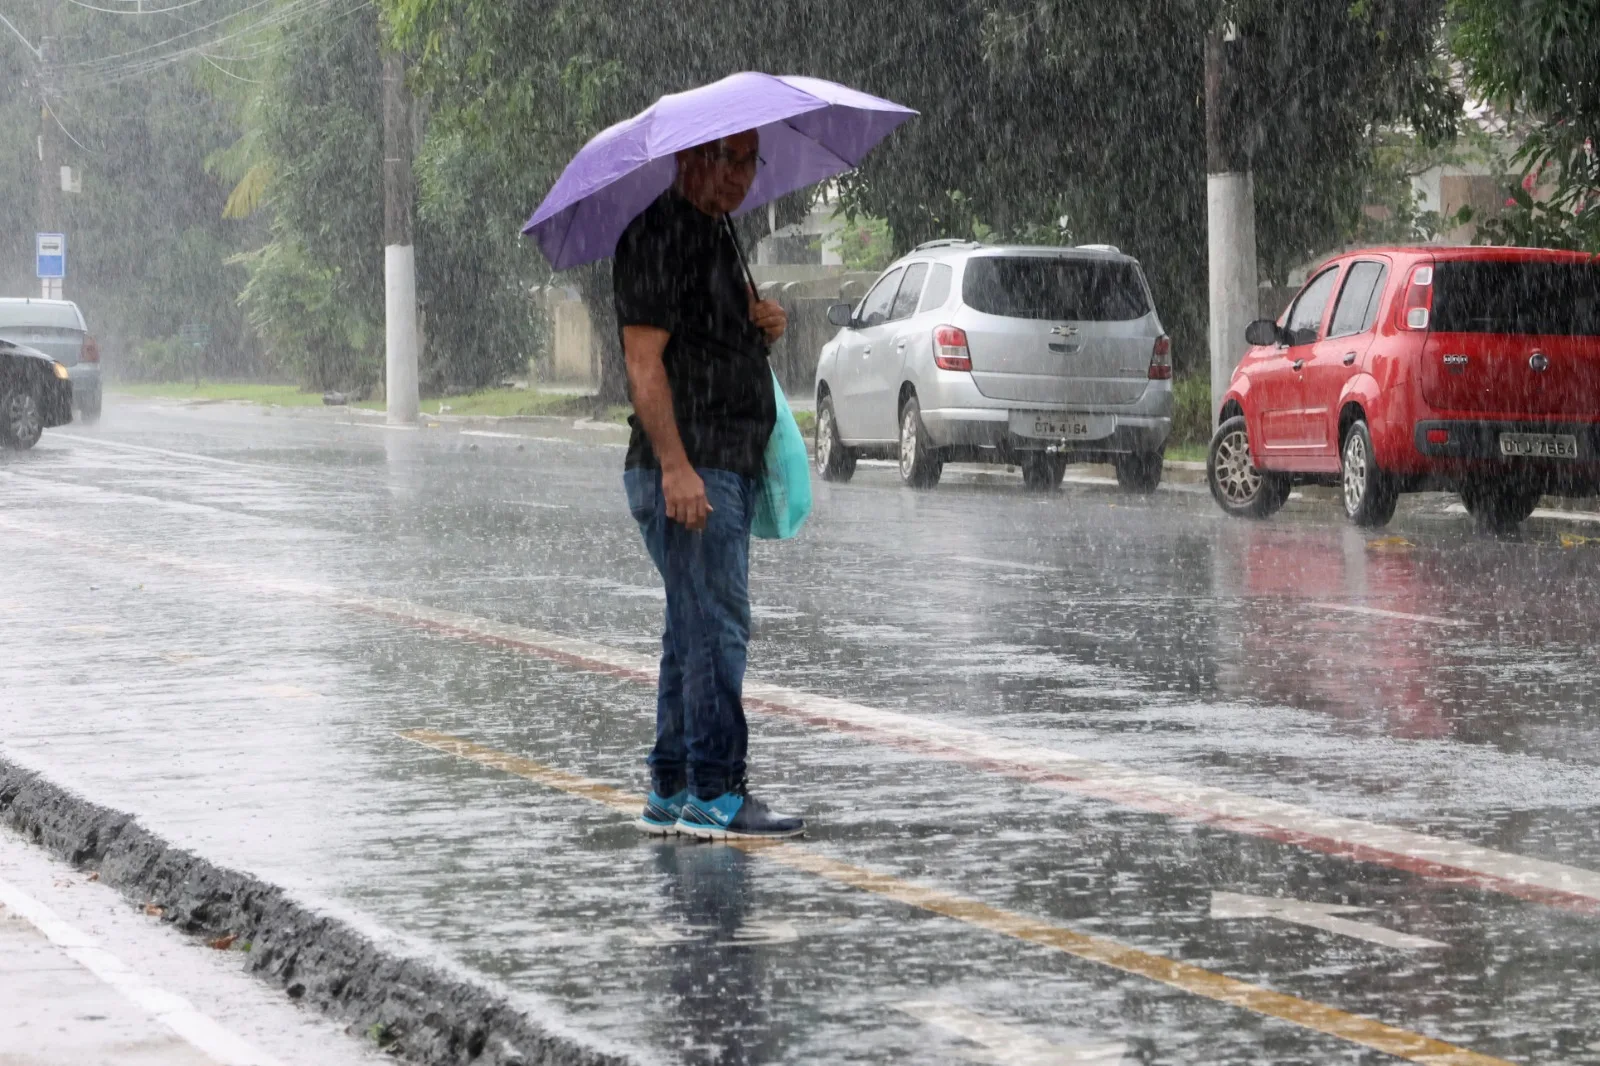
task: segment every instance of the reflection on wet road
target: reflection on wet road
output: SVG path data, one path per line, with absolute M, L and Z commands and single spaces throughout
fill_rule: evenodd
M 800 541 L 754 549 L 753 776 L 778 805 L 806 811 L 815 830 L 790 861 L 723 847 L 645 843 L 610 806 L 641 789 L 660 592 L 620 498 L 620 452 L 603 433 L 558 426 L 392 432 L 243 408 L 110 408 L 99 427 L 49 434 L 35 452 L 0 458 L 1 748 L 176 840 L 402 934 L 512 989 L 529 1011 L 650 1062 L 1282 1062 L 1600 1062 L 1600 947 L 1600 820 L 1596 820 L 1596 547 L 1549 531 L 1485 540 L 1438 507 L 1406 514 L 1383 536 L 1343 528 L 1333 510 L 1292 513 L 1262 525 L 1226 521 L 1192 493 L 1136 500 L 1080 485 L 1040 499 L 997 477 L 954 474 L 933 494 L 901 491 L 891 471 L 864 468 L 850 486 L 818 486 L 818 510 Z

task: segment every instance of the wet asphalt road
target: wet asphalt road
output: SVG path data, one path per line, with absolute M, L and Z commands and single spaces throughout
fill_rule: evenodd
M 102 424 L 49 432 L 33 453 L 0 455 L 0 749 L 167 835 L 504 984 L 531 1013 L 649 1062 L 1374 1063 L 1453 1053 L 1406 1041 L 1415 1033 L 1484 1055 L 1431 1061 L 1600 1062 L 1600 762 L 1600 545 L 1542 528 L 1495 540 L 1424 499 L 1381 534 L 1349 530 L 1333 505 L 1303 506 L 1260 525 L 1224 519 L 1200 491 L 1137 499 L 1078 484 L 1044 498 L 1022 493 L 1020 480 L 953 467 L 934 493 L 904 491 L 889 468 L 863 466 L 850 486 L 818 486 L 816 512 L 798 541 L 753 549 L 751 679 L 771 687 L 752 716 L 754 789 L 814 823 L 796 859 L 709 845 L 643 842 L 616 812 L 545 771 L 642 791 L 654 693 L 629 672 L 656 649 L 662 595 L 622 500 L 617 436 L 563 424 L 387 430 L 342 413 L 109 404 Z M 1246 985 L 1283 995 L 1240 1006 Z

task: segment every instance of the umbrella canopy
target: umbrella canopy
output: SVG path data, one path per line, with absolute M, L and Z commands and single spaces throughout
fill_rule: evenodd
M 555 270 L 565 269 L 610 256 L 628 224 L 674 182 L 676 174 L 675 152 L 752 129 L 759 131 L 762 164 L 739 213 L 749 211 L 790 192 L 853 169 L 873 147 L 916 111 L 823 79 L 744 72 L 696 89 L 663 97 L 645 111 L 597 134 L 574 158 L 521 232 L 534 236 Z

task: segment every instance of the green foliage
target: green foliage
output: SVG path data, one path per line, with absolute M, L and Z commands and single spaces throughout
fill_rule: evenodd
M 837 251 L 845 268 L 854 271 L 881 271 L 894 257 L 894 241 L 886 219 L 862 217 L 855 219 L 847 219 L 832 239 L 833 250 Z
M 1179 376 L 1174 382 L 1174 413 L 1170 447 L 1208 446 L 1212 433 L 1212 411 L 1209 375 L 1202 369 L 1193 373 Z
M 1600 251 L 1600 47 L 1600 0 L 1526 0 L 1512 5 L 1500 0 L 1452 0 L 1452 48 L 1463 61 L 1470 88 L 1527 124 L 1527 134 L 1516 157 L 1525 179 L 1500 217 L 1482 226 L 1481 237 L 1494 243 L 1532 244 Z
M 138 372 L 142 345 L 174 335 L 186 323 L 208 325 L 215 341 L 205 355 L 214 370 L 233 373 L 251 370 L 255 359 L 235 297 L 243 274 L 223 267 L 223 260 L 243 246 L 240 226 L 220 218 L 227 189 L 205 169 L 203 160 L 236 137 L 230 108 L 213 96 L 186 65 L 163 65 L 131 78 L 115 67 L 83 66 L 103 57 L 149 49 L 185 28 L 166 17 L 125 18 L 51 0 L 21 0 L 8 5 L 7 14 L 24 34 L 37 39 L 53 21 L 50 136 L 56 161 L 79 171 L 81 193 L 54 192 L 59 227 L 67 233 L 69 256 L 65 293 L 79 304 L 104 350 L 107 373 Z M 37 293 L 31 240 L 38 227 L 38 165 L 34 141 L 40 130 L 35 60 L 5 31 L 0 31 L 6 76 L 0 79 L 0 232 L 0 292 Z
M 346 298 L 340 270 L 320 258 L 311 257 L 285 223 L 275 225 L 274 239 L 258 250 L 238 256 L 235 261 L 247 266 L 250 276 L 239 297 L 251 326 L 266 343 L 269 366 L 290 374 L 305 385 L 320 390 L 368 385 L 376 381 L 381 369 L 381 322 Z

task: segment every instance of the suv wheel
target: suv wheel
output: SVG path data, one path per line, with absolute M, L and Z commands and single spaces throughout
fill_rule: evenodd
M 912 488 L 931 488 L 937 485 L 942 472 L 943 461 L 927 434 L 920 417 L 920 405 L 916 396 L 912 394 L 901 408 L 899 470 L 903 483 Z
M 1512 533 L 1537 507 L 1541 494 L 1539 489 L 1503 479 L 1470 480 L 1461 486 L 1460 494 L 1464 505 L 1480 531 L 1492 533 Z
M 79 411 L 82 420 L 86 423 L 92 423 L 98 420 L 102 412 L 102 394 L 98 387 L 95 391 L 85 394 L 80 404 Z
M 1251 460 L 1246 422 L 1242 415 L 1227 419 L 1218 428 L 1212 439 L 1208 453 L 1207 480 L 1213 497 L 1225 512 L 1236 517 L 1265 518 L 1279 510 L 1289 497 L 1290 483 L 1287 477 L 1257 470 Z
M 7 447 L 19 450 L 25 450 L 33 447 L 41 437 L 43 428 L 43 418 L 38 399 L 26 387 L 19 387 L 0 397 L 0 438 Z
M 1037 492 L 1050 492 L 1056 490 L 1062 482 L 1067 464 L 1066 457 L 1041 451 L 1022 452 L 1020 463 L 1025 489 Z
M 1114 464 L 1118 484 L 1125 492 L 1146 494 L 1156 491 L 1162 478 L 1164 462 L 1164 452 L 1134 453 L 1115 457 Z
M 1367 425 L 1363 420 L 1357 420 L 1347 430 L 1341 451 L 1342 495 L 1346 513 L 1351 522 L 1360 527 L 1380 527 L 1392 520 L 1398 501 L 1398 488 L 1393 477 L 1378 466 Z
M 844 483 L 849 481 L 855 472 L 857 458 L 854 452 L 843 444 L 839 436 L 831 395 L 825 394 L 818 400 L 814 442 L 815 464 L 819 475 L 824 481 Z

